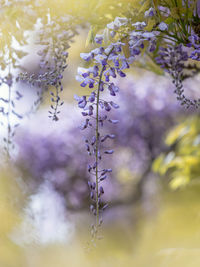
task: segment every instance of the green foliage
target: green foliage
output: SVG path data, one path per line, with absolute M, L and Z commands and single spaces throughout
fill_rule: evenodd
M 169 1 L 161 0 L 156 0 L 155 2 L 154 0 L 154 5 L 157 11 L 157 16 L 158 22 L 164 22 L 169 25 L 168 26 L 168 30 L 164 32 L 164 35 L 168 36 L 168 38 L 172 38 L 174 40 L 178 43 L 185 43 L 185 45 L 188 41 L 188 38 L 191 33 L 191 30 L 193 26 L 195 20 L 197 19 L 194 14 L 195 14 L 196 4 L 197 1 L 195 0 L 189 2 L 188 0 L 181 1 L 177 0 L 167 0 Z M 166 8 L 166 10 L 165 11 L 161 11 L 156 7 L 161 6 Z
M 170 186 L 174 189 L 187 185 L 190 182 L 200 178 L 200 116 L 196 115 L 191 117 L 171 130 L 168 135 L 166 139 L 166 143 L 170 148 L 168 153 L 160 155 L 155 161 L 153 165 L 153 170 L 157 172 L 162 175 L 170 176 Z

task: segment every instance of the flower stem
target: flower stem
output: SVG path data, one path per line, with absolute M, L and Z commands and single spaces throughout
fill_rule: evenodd
M 11 130 L 10 121 L 10 109 L 11 93 L 11 87 L 9 84 L 9 90 L 8 95 L 9 93 L 8 100 L 8 105 L 7 120 L 7 155 L 9 159 L 10 157 L 10 142 L 11 144 L 10 135 Z
M 96 109 L 96 171 L 95 175 L 96 179 L 96 225 L 98 228 L 99 224 L 99 188 L 98 171 L 98 160 L 99 142 L 99 109 L 100 91 L 100 87 L 102 79 L 102 76 L 104 71 L 104 67 L 102 67 L 99 78 L 99 80 L 97 92 Z
M 6 150 L 8 159 L 10 159 L 10 152 L 11 136 L 11 125 L 10 121 L 11 105 L 11 86 L 9 81 L 8 88 L 8 102 L 7 119 L 7 139 L 6 146 L 7 144 Z M 8 67 L 8 79 L 10 79 L 11 72 L 10 67 L 11 69 L 10 65 L 10 61 Z

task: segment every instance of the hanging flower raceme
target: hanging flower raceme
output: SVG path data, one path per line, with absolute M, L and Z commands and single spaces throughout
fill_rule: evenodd
M 40 31 L 38 35 L 38 39 L 37 44 L 41 45 L 41 43 L 44 47 L 37 52 L 40 57 L 39 68 L 40 66 L 39 74 L 35 74 L 21 73 L 18 79 L 26 81 L 32 85 L 40 87 L 44 91 L 50 89 L 51 101 L 49 116 L 53 121 L 57 121 L 59 118 L 59 107 L 63 105 L 64 102 L 61 99 L 60 95 L 63 90 L 62 79 L 63 81 L 63 74 L 67 66 L 68 50 L 72 41 L 74 36 L 77 34 L 76 27 L 73 23 L 73 17 L 66 16 L 57 18 L 56 16 L 50 23 L 43 25 L 43 27 Z M 41 95 L 39 100 L 43 99 Z
M 200 39 L 198 35 L 194 34 L 190 36 L 189 39 L 190 42 L 188 43 L 188 47 L 193 47 L 194 49 L 191 53 L 190 58 L 194 60 L 200 61 Z
M 22 93 L 17 90 L 12 86 L 15 82 L 15 78 L 11 73 L 9 69 L 7 76 L 6 74 L 4 77 L 0 77 L 0 86 L 2 85 L 7 86 L 8 91 L 7 96 L 0 97 L 0 126 L 7 126 L 7 128 L 5 136 L 3 136 L 4 150 L 5 151 L 8 158 L 10 158 L 12 155 L 13 150 L 15 146 L 13 140 L 16 133 L 16 130 L 19 125 L 21 120 L 23 119 L 25 115 L 18 111 L 17 106 L 18 103 L 23 97 Z
M 78 72 L 77 79 L 82 87 L 87 86 L 92 89 L 90 95 L 80 97 L 75 95 L 75 98 L 78 102 L 78 107 L 82 110 L 82 114 L 85 120 L 81 127 L 82 130 L 89 128 L 93 131 L 92 139 L 86 139 L 85 144 L 88 154 L 92 157 L 91 162 L 88 166 L 88 172 L 95 177 L 88 182 L 90 193 L 90 197 L 92 202 L 90 208 L 91 212 L 96 216 L 96 224 L 92 226 L 91 232 L 94 242 L 98 237 L 98 232 L 99 228 L 102 223 L 102 211 L 105 210 L 108 204 L 104 203 L 101 198 L 104 193 L 103 181 L 106 180 L 112 169 L 102 167 L 102 158 L 110 155 L 114 153 L 114 150 L 108 147 L 109 143 L 108 141 L 115 138 L 115 134 L 104 133 L 102 128 L 105 123 L 117 124 L 118 120 L 109 116 L 109 114 L 112 109 L 118 109 L 119 105 L 112 100 L 104 100 L 101 95 L 103 91 L 107 92 L 112 97 L 116 96 L 120 89 L 115 85 L 111 79 L 117 77 L 118 74 L 121 77 L 125 77 L 124 69 L 129 67 L 128 60 L 121 54 L 123 43 L 121 42 L 111 43 L 107 48 L 101 47 L 95 49 L 88 53 L 82 53 L 81 56 L 85 61 L 93 62 L 93 66 L 87 69 L 83 68 L 78 68 Z M 99 44 L 99 38 L 95 41 Z M 105 148 L 102 144 L 107 143 Z
M 120 106 L 111 99 L 108 100 L 103 99 L 102 95 L 108 95 L 112 98 L 116 96 L 120 89 L 114 84 L 113 79 L 118 76 L 122 78 L 126 76 L 124 70 L 129 68 L 129 64 L 136 60 L 141 51 L 145 47 L 144 42 L 149 44 L 148 51 L 152 53 L 155 49 L 155 44 L 158 33 L 157 31 L 147 32 L 143 29 L 147 24 L 139 22 L 132 25 L 128 35 L 127 34 L 121 34 L 122 39 L 112 43 L 106 47 L 101 46 L 94 49 L 88 53 L 80 53 L 81 58 L 92 65 L 92 67 L 86 68 L 78 68 L 78 74 L 76 78 L 80 83 L 81 87 L 85 87 L 87 86 L 91 89 L 91 93 L 88 95 L 79 96 L 75 95 L 75 99 L 78 103 L 78 107 L 82 110 L 82 114 L 85 119 L 81 127 L 82 130 L 89 129 L 93 132 L 92 137 L 85 140 L 85 146 L 88 153 L 91 158 L 91 162 L 88 166 L 88 171 L 92 178 L 88 182 L 90 193 L 90 197 L 92 202 L 90 208 L 91 212 L 96 216 L 96 223 L 92 227 L 91 231 L 92 235 L 92 242 L 99 238 L 99 229 L 102 223 L 102 213 L 108 205 L 103 201 L 102 196 L 104 192 L 103 182 L 107 179 L 109 174 L 113 170 L 108 167 L 102 166 L 103 164 L 102 159 L 114 153 L 113 149 L 109 147 L 109 140 L 116 138 L 113 133 L 103 133 L 103 127 L 105 123 L 117 124 L 119 120 L 110 116 L 112 110 L 118 109 Z M 117 17 L 114 22 L 107 25 L 110 32 L 111 39 L 113 38 L 119 29 L 128 23 L 128 19 Z M 124 57 L 123 48 L 126 44 L 120 40 L 126 39 L 129 51 L 129 57 Z M 94 40 L 98 44 L 102 44 L 102 35 L 97 35 Z
M 183 83 L 184 76 L 183 71 L 185 67 L 184 63 L 187 62 L 188 58 L 188 52 L 184 50 L 182 45 L 180 43 L 180 45 L 173 47 L 175 46 L 169 46 L 166 48 L 161 47 L 160 50 L 159 55 L 160 56 L 156 58 L 157 63 L 161 65 L 162 68 L 166 71 L 172 76 L 173 82 L 176 88 L 174 92 L 177 96 L 177 100 L 179 100 L 181 104 L 182 105 L 186 106 L 188 108 L 192 106 L 198 108 L 200 105 L 200 99 L 195 100 L 197 99 L 192 100 L 185 96 L 184 92 Z

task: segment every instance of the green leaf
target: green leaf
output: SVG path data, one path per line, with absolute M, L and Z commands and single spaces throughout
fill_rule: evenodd
M 89 44 L 94 43 L 94 39 L 97 31 L 96 28 L 97 27 L 91 26 L 89 31 L 88 34 L 87 38 L 86 39 L 86 44 L 85 44 L 86 46 L 86 48 Z

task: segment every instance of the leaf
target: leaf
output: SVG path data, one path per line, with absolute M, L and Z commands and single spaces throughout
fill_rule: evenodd
M 188 177 L 184 176 L 178 176 L 174 178 L 170 181 L 170 187 L 174 190 L 184 186 L 188 184 L 190 180 Z
M 180 17 L 179 13 L 178 12 L 178 8 L 177 7 L 173 7 L 170 11 L 171 11 L 171 14 L 172 18 L 177 19 L 181 18 Z
M 110 36 L 110 30 L 107 28 L 105 28 L 103 34 L 103 39 L 105 44 L 107 44 L 109 42 Z
M 154 25 L 155 25 L 155 20 L 153 19 L 149 19 L 148 22 L 147 26 L 144 28 L 146 31 L 151 31 L 152 30 Z
M 145 2 L 139 10 L 139 13 L 145 12 L 149 7 L 150 5 L 150 0 L 146 0 Z
M 164 21 L 165 23 L 169 25 L 173 23 L 174 21 L 175 20 L 171 17 L 169 17 L 165 20 Z
M 152 59 L 153 58 L 146 56 L 148 57 L 148 61 L 146 63 L 147 68 L 151 71 L 159 75 L 163 75 L 164 73 L 163 69 L 159 68 L 161 67 L 157 65 Z
M 154 5 L 157 10 L 158 8 L 159 0 L 153 0 Z
M 152 166 L 152 170 L 155 172 L 156 172 L 160 173 L 164 159 L 164 154 L 161 154 L 160 156 L 155 159 Z
M 86 42 L 85 46 L 87 47 L 89 44 L 94 43 L 94 39 L 96 34 L 96 30 L 94 26 L 91 26 L 89 31 L 88 34 L 87 39 L 86 37 Z
M 125 43 L 125 46 L 122 46 L 123 52 L 126 58 L 129 58 L 130 56 L 130 52 L 129 48 L 128 39 L 126 38 L 121 41 Z
M 188 127 L 182 124 L 178 126 L 174 128 L 175 129 L 171 131 L 168 135 L 166 139 L 165 143 L 170 146 L 171 145 L 176 142 L 179 138 L 179 141 L 187 132 L 188 134 L 189 129 Z

